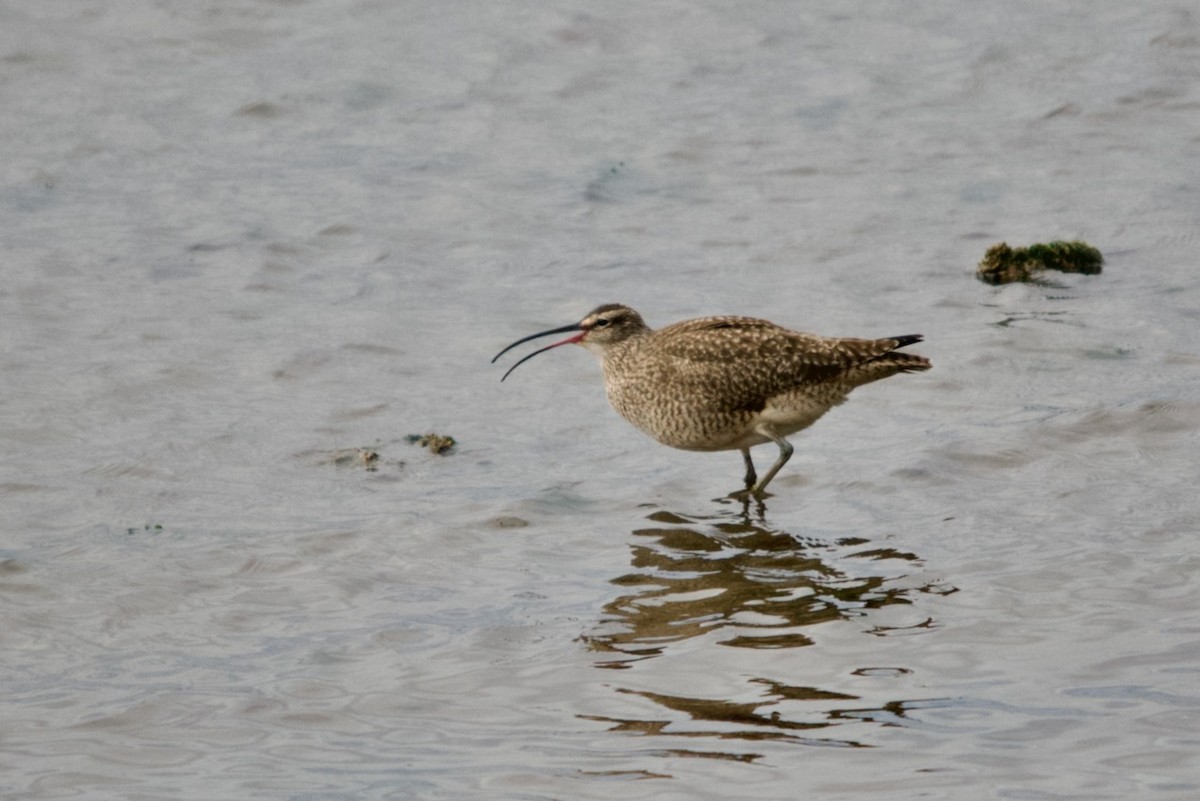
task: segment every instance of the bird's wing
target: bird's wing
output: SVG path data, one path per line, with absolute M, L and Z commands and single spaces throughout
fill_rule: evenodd
M 899 343 L 892 339 L 874 340 L 823 337 L 789 330 L 764 320 L 742 317 L 711 317 L 681 322 L 656 332 L 657 343 L 666 358 L 666 368 L 690 391 L 721 399 L 721 405 L 736 409 L 760 408 L 767 398 L 807 385 L 836 380 L 854 367 L 878 358 L 894 349 Z

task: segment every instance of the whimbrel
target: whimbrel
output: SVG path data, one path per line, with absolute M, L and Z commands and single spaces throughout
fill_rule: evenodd
M 524 337 L 504 348 L 492 362 L 519 344 L 548 335 L 573 332 L 570 337 L 525 355 L 504 374 L 502 381 L 521 364 L 536 355 L 561 345 L 577 343 L 601 358 L 607 396 L 612 406 L 628 421 L 663 444 L 684 450 L 705 451 L 740 450 L 744 459 L 746 489 L 758 498 L 794 452 L 786 437 L 810 426 L 832 407 L 842 403 L 853 388 L 903 372 L 928 370 L 932 365 L 926 358 L 897 350 L 922 340 L 921 334 L 878 339 L 832 338 L 788 330 L 762 319 L 733 316 L 707 317 L 683 321 L 658 330 L 650 329 L 636 311 L 621 304 L 605 304 L 594 309 L 579 322 Z M 765 476 L 758 480 L 749 448 L 769 441 L 779 446 L 779 456 Z

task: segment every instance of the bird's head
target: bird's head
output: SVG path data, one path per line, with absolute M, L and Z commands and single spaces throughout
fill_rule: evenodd
M 512 348 L 525 342 L 549 335 L 571 332 L 571 336 L 530 353 L 515 363 L 502 377 L 502 381 L 522 363 L 541 353 L 561 345 L 579 344 L 600 355 L 609 347 L 638 334 L 649 330 L 639 314 L 630 307 L 619 304 L 605 304 L 594 309 L 578 322 L 526 336 L 510 344 L 493 358 L 493 363 Z

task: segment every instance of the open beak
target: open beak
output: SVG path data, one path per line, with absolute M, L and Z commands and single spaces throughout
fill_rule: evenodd
M 572 331 L 579 332 L 565 339 L 534 351 L 513 364 L 500 380 L 503 381 L 520 365 L 537 355 L 553 348 L 563 345 L 577 343 L 583 339 L 587 332 L 579 323 L 569 325 L 526 336 L 512 343 L 505 348 L 492 359 L 492 364 L 503 355 L 516 346 L 531 340 L 546 336 Z

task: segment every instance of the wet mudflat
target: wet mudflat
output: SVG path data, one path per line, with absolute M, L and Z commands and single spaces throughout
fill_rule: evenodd
M 27 798 L 882 798 L 1192 799 L 1200 789 L 1200 602 L 1195 481 L 1200 440 L 1197 243 L 1200 239 L 1200 23 L 1173 4 L 1115 4 L 786 8 L 773 4 L 529 8 L 513 3 L 472 4 L 459 11 L 345 3 L 33 4 L 0 12 L 3 253 L 0 295 L 0 645 L 0 795 Z M 501 384 L 491 356 L 506 343 L 613 301 L 634 305 L 653 327 L 709 313 L 749 314 L 825 335 L 884 336 L 920 331 L 934 370 L 866 386 L 804 434 L 762 508 L 723 497 L 741 483 L 739 455 L 671 452 L 637 433 L 606 406 L 593 357 L 572 347 L 542 355 Z M 973 275 L 988 246 L 1083 239 L 1105 253 L 1104 272 L 989 287 Z M 408 439 L 435 431 L 456 441 L 444 454 Z

